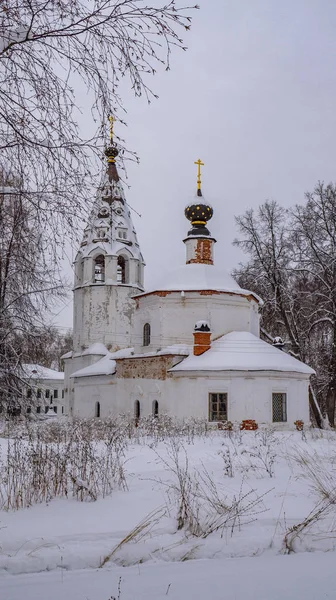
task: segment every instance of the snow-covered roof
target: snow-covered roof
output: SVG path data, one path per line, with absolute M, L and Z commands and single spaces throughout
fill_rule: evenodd
M 84 377 L 98 375 L 111 375 L 115 373 L 116 369 L 116 363 L 115 359 L 120 358 L 124 358 L 132 356 L 134 352 L 134 348 L 126 348 L 113 353 L 106 351 L 106 355 L 102 358 L 93 364 L 79 370 L 73 373 L 70 377 Z
M 85 377 L 99 375 L 111 375 L 115 373 L 116 369 L 116 360 L 127 358 L 145 358 L 165 355 L 184 356 L 188 356 L 192 350 L 192 346 L 184 344 L 178 344 L 166 347 L 156 352 L 150 352 L 142 354 L 134 354 L 134 348 L 128 348 L 112 353 L 108 352 L 108 354 L 93 364 L 77 371 L 73 373 L 70 377 Z
M 72 357 L 73 353 L 73 351 L 70 351 L 66 353 L 61 356 L 61 358 L 62 360 L 67 359 Z
M 104 344 L 100 343 L 96 342 L 98 343 L 94 343 L 81 353 L 82 356 L 87 355 L 105 355 L 108 353 L 108 349 L 106 348 Z
M 30 379 L 52 379 L 62 381 L 64 380 L 64 373 L 36 364 L 23 364 L 23 371 L 25 376 Z
M 228 272 L 215 265 L 211 265 L 196 263 L 190 264 L 185 264 L 165 274 L 161 281 L 158 281 L 157 285 L 150 290 L 135 296 L 137 297 L 157 291 L 193 291 L 211 290 L 224 292 L 241 295 L 252 295 L 262 305 L 262 299 L 255 293 L 241 288 L 238 284 Z
M 177 365 L 170 370 L 171 372 L 192 371 L 266 371 L 289 372 L 303 373 L 309 375 L 314 374 L 314 370 L 302 362 L 296 359 L 290 355 L 263 341 L 249 332 L 239 332 L 235 331 L 221 337 L 211 344 L 211 348 L 199 356 L 190 355 Z

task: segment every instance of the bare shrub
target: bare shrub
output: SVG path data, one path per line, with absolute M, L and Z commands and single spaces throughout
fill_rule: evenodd
M 224 475 L 231 477 L 233 477 L 234 476 L 233 459 L 229 446 L 225 446 L 222 450 L 218 452 L 219 456 L 221 456 L 223 460 L 224 465 Z
M 335 518 L 336 504 L 336 483 L 334 471 L 326 466 L 327 459 L 323 459 L 316 454 L 307 452 L 300 449 L 296 449 L 289 458 L 300 467 L 300 475 L 298 476 L 309 480 L 312 491 L 316 494 L 318 501 L 316 505 L 303 521 L 291 527 L 286 531 L 283 542 L 283 548 L 285 553 L 290 553 L 295 552 L 297 542 L 301 540 L 303 536 L 311 532 L 315 525 L 319 524 L 319 530 L 325 526 L 323 523 L 328 516 Z
M 27 429 L 29 435 L 26 440 L 20 434 L 12 439 L 8 439 L 6 455 L 0 455 L 0 501 L 2 509 L 13 510 L 30 506 L 36 503 L 49 501 L 53 498 L 72 496 L 81 501 L 92 500 L 111 494 L 114 489 L 128 489 L 124 468 L 124 456 L 125 444 L 119 434 L 112 429 L 107 429 L 110 435 L 99 441 L 89 434 L 91 430 L 76 424 L 71 427 L 70 421 L 66 427 L 53 426 L 44 428 Z
M 179 440 L 170 439 L 167 443 L 167 459 L 160 457 L 165 466 L 173 476 L 173 481 L 166 483 L 169 498 L 173 497 L 173 501 L 177 506 L 177 530 L 185 529 L 192 536 L 205 538 L 215 531 L 221 531 L 222 536 L 228 529 L 233 536 L 234 529 L 255 519 L 257 514 L 266 510 L 263 504 L 263 495 L 258 495 L 255 490 L 243 491 L 243 479 L 238 494 L 231 497 L 215 484 L 214 479 L 204 466 L 202 472 L 194 470 L 190 472 L 187 452 Z
M 136 543 L 142 540 L 148 536 L 154 528 L 165 515 L 166 513 L 165 509 L 159 508 L 150 513 L 144 517 L 141 522 L 136 525 L 112 550 L 112 551 L 105 556 L 99 564 L 99 568 L 103 568 L 116 554 L 125 544 L 132 543 Z
M 274 436 L 274 430 L 266 428 L 256 434 L 256 444 L 249 448 L 242 451 L 241 454 L 246 454 L 251 460 L 251 468 L 260 472 L 265 471 L 271 479 L 274 475 L 274 465 L 276 458 L 276 449 L 277 441 Z

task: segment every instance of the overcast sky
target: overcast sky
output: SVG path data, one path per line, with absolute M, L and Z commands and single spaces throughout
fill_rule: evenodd
M 192 163 L 200 157 L 204 162 L 202 182 L 203 195 L 214 206 L 214 216 L 208 227 L 216 238 L 215 259 L 231 271 L 245 256 L 231 244 L 237 234 L 234 217 L 268 199 L 275 200 L 287 207 L 303 201 L 305 191 L 312 190 L 318 180 L 336 181 L 335 143 L 336 121 L 336 0 L 200 0 L 201 9 L 195 12 L 191 31 L 185 37 L 188 52 L 173 51 L 170 73 L 163 71 L 155 76 L 151 83 L 159 98 L 149 106 L 144 99 L 133 99 L 131 91 L 125 91 L 124 96 L 128 126 L 116 130 L 125 140 L 128 147 L 138 153 L 141 165 L 128 164 L 128 180 L 131 187 L 126 193 L 128 202 L 142 217 L 133 216 L 141 248 L 146 261 L 145 284 L 148 290 L 164 272 L 185 261 L 185 249 L 182 240 L 189 227 L 182 211 L 196 189 L 196 166 Z M 60 327 L 72 326 L 72 301 L 69 296 L 69 304 L 53 319 Z

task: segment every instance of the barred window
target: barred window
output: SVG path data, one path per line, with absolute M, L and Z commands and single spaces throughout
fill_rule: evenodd
M 273 417 L 272 418 L 273 422 L 287 422 L 287 402 L 286 393 L 272 393 L 272 413 Z
M 228 396 L 227 393 L 209 393 L 209 421 L 227 421 L 227 400 Z

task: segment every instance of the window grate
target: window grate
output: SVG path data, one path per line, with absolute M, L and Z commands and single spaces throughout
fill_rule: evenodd
M 286 393 L 272 393 L 272 406 L 273 418 L 273 422 L 286 422 L 287 420 Z

